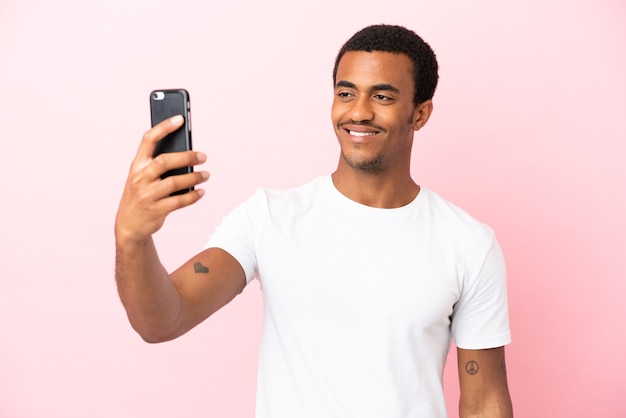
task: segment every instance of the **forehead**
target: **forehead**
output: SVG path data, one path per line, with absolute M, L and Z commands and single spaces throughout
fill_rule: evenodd
M 336 82 L 344 81 L 348 81 L 358 86 L 363 87 L 380 84 L 390 84 L 401 90 L 406 89 L 411 92 L 413 88 L 413 78 L 412 74 L 413 64 L 409 57 L 404 54 L 376 51 L 369 52 L 365 51 L 348 51 L 342 57 L 337 68 Z

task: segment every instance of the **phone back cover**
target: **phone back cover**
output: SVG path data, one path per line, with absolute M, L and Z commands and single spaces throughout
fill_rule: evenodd
M 184 90 L 158 90 L 154 92 L 150 95 L 151 105 L 151 111 L 152 127 L 164 120 L 180 114 L 185 117 L 185 124 L 162 140 L 157 145 L 155 152 L 155 156 L 165 152 L 180 152 L 192 149 L 191 142 L 191 134 L 189 120 L 189 94 Z M 160 92 L 164 94 L 163 99 L 155 99 L 155 92 Z
M 177 115 L 183 115 L 185 119 L 185 123 L 181 127 L 158 142 L 155 149 L 154 156 L 164 153 L 171 152 L 179 152 L 192 150 L 189 101 L 189 95 L 187 91 L 183 89 L 175 90 L 156 90 L 150 93 L 151 124 L 154 126 L 164 120 Z M 160 176 L 164 178 L 174 175 L 185 174 L 193 171 L 193 167 L 182 167 L 182 168 L 171 170 Z M 190 188 L 173 193 L 174 195 L 184 193 L 194 189 Z M 156 98 L 155 93 L 162 94 L 162 97 Z

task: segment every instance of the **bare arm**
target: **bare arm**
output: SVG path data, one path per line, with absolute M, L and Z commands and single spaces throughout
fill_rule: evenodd
M 461 418 L 513 418 L 512 404 L 509 392 L 507 381 L 504 347 L 492 348 L 494 349 L 474 350 L 457 349 L 459 377 L 461 392 L 459 408 Z
M 170 196 L 172 192 L 200 184 L 208 179 L 208 173 L 202 171 L 160 179 L 161 174 L 171 169 L 204 162 L 205 155 L 193 151 L 160 155 L 152 158 L 157 141 L 182 125 L 182 118 L 173 118 L 159 124 L 145 134 L 131 168 L 120 203 L 115 224 L 116 252 L 116 278 L 119 294 L 132 326 L 146 341 L 157 342 L 173 339 L 187 331 L 221 307 L 241 291 L 245 282 L 243 271 L 237 262 L 224 251 L 213 249 L 201 253 L 170 276 L 160 262 L 151 236 L 160 229 L 169 213 L 197 202 L 203 195 L 203 190 L 196 190 L 182 195 Z M 202 273 L 204 281 L 197 279 L 193 266 L 197 262 L 211 266 L 210 274 Z

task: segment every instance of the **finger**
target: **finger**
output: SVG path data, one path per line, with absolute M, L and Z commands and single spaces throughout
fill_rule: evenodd
M 146 162 L 151 160 L 154 154 L 156 148 L 156 144 L 168 134 L 178 129 L 184 122 L 184 117 L 181 115 L 177 115 L 159 123 L 145 133 L 140 144 L 136 159 L 139 161 Z
M 168 177 L 160 182 L 155 192 L 161 199 L 170 197 L 171 194 L 178 191 L 189 189 L 207 181 L 209 178 L 209 172 L 204 171 L 175 175 Z
M 194 166 L 204 163 L 206 160 L 206 154 L 194 151 L 183 151 L 185 152 L 164 153 L 159 155 L 152 160 L 148 170 L 151 177 L 156 178 L 160 176 L 168 171 L 185 167 Z
M 166 199 L 163 199 L 158 202 L 160 208 L 166 215 L 174 211 L 191 205 L 195 203 L 204 196 L 205 193 L 203 189 L 196 189 L 184 194 L 179 195 L 171 196 Z

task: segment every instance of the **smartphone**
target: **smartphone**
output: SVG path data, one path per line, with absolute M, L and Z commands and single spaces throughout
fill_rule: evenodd
M 184 89 L 164 89 L 160 90 L 154 90 L 150 94 L 151 125 L 154 126 L 164 120 L 180 114 L 184 117 L 184 123 L 181 127 L 158 142 L 154 154 L 154 156 L 169 152 L 179 152 L 192 150 L 190 107 L 190 102 L 189 93 Z M 189 166 L 171 170 L 163 174 L 160 178 L 166 178 L 170 176 L 184 174 L 193 172 L 193 167 Z M 177 195 L 186 193 L 194 189 L 193 187 L 172 193 L 172 195 Z

